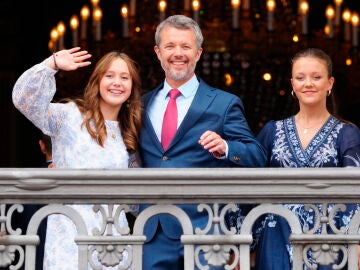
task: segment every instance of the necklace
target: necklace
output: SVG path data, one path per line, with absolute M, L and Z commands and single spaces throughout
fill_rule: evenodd
M 305 127 L 298 122 L 300 122 L 298 119 L 297 123 L 300 128 L 302 128 L 302 133 L 304 134 L 308 134 L 309 131 L 315 128 L 318 128 L 320 124 L 321 126 L 326 118 L 327 119 L 328 116 L 325 117 L 327 118 L 324 117 L 318 121 L 313 124 L 312 126 L 306 127 Z
M 300 124 L 300 127 L 302 127 L 303 131 L 302 130 L 303 134 L 307 134 L 309 131 L 310 130 L 311 130 L 315 128 L 319 127 L 319 124 L 322 124 L 322 121 L 321 121 L 317 123 L 312 126 L 306 127 L 301 126 Z
M 303 134 L 307 134 L 309 130 L 310 128 L 311 130 L 310 126 L 309 128 L 304 128 L 303 130 Z

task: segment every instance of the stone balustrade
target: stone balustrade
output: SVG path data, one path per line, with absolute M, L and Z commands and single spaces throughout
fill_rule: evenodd
M 228 269 L 233 269 L 238 261 L 242 270 L 251 269 L 250 247 L 253 240 L 252 229 L 259 217 L 267 213 L 271 213 L 283 216 L 288 222 L 292 231 L 290 237 L 294 252 L 294 270 L 303 269 L 303 264 L 308 264 L 311 269 L 316 269 L 316 265 L 311 264 L 303 254 L 310 249 L 318 251 L 315 259 L 318 264 L 338 264 L 335 269 L 341 269 L 346 263 L 349 270 L 357 270 L 357 248 L 360 238 L 358 232 L 360 224 L 360 212 L 354 215 L 347 230 L 340 228 L 333 228 L 334 234 L 317 234 L 312 230 L 304 230 L 296 216 L 280 203 L 299 203 L 308 205 L 323 204 L 325 210 L 328 204 L 334 204 L 333 210 L 343 211 L 346 204 L 360 203 L 360 168 L 288 169 L 273 168 L 145 169 L 92 170 L 84 170 L 4 168 L 0 170 L 0 267 L 17 269 L 24 264 L 26 270 L 35 269 L 35 253 L 39 240 L 37 229 L 44 218 L 53 213 L 60 213 L 69 217 L 76 226 L 78 234 L 75 239 L 79 252 L 79 269 L 87 269 L 88 262 L 95 269 L 102 269 L 101 265 L 117 265 L 122 260 L 122 269 L 140 270 L 142 266 L 142 247 L 146 239 L 143 233 L 144 224 L 151 216 L 161 213 L 168 213 L 178 219 L 183 229 L 181 240 L 184 244 L 185 270 L 193 270 L 195 265 L 202 270 L 207 268 L 198 258 L 204 254 L 208 265 L 223 265 Z M 89 233 L 79 213 L 66 204 L 94 204 L 94 210 L 103 216 L 103 227 Z M 27 231 L 21 231 L 10 223 L 14 213 L 21 214 L 24 205 L 37 204 L 44 205 L 31 217 Z M 198 204 L 198 210 L 207 213 L 209 220 L 206 228 L 193 228 L 190 217 L 175 204 Z M 228 228 L 224 220 L 226 214 L 236 210 L 239 205 L 252 205 L 251 211 L 245 216 L 240 230 Z M 133 228 L 121 227 L 117 221 L 121 211 L 130 211 L 138 204 L 152 204 L 137 215 Z M 315 213 L 318 226 L 331 225 L 334 213 L 320 213 Z M 104 228 L 111 226 L 119 233 L 112 234 Z M 229 263 L 229 251 L 235 255 L 235 262 Z M 97 257 L 97 261 L 93 261 L 92 257 Z M 107 215 L 110 211 L 115 214 Z M 340 256 L 342 261 L 336 260 Z

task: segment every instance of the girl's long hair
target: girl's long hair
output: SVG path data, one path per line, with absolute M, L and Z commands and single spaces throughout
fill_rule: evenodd
M 118 117 L 119 125 L 123 139 L 129 153 L 134 153 L 137 149 L 141 124 L 141 80 L 136 62 L 130 58 L 127 54 L 116 51 L 111 51 L 103 56 L 97 63 L 85 88 L 83 99 L 77 99 L 73 100 L 77 105 L 84 116 L 84 120 L 81 126 L 85 126 L 92 138 L 94 138 L 102 147 L 107 137 L 105 121 L 100 109 L 100 91 L 99 87 L 101 79 L 110 66 L 113 61 L 119 58 L 125 61 L 128 67 L 132 81 L 132 87 L 130 96 L 126 103 L 122 104 Z

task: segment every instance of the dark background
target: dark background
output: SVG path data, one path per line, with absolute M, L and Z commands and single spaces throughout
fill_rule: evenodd
M 261 30 L 266 13 L 264 1 L 251 1 L 252 14 L 259 14 L 261 18 L 251 15 L 246 23 L 252 23 L 252 28 L 233 31 L 224 30 L 231 22 L 230 0 L 226 6 L 225 1 L 203 1 L 200 19 L 206 40 L 204 53 L 198 67 L 198 74 L 210 84 L 237 94 L 243 99 L 250 126 L 256 134 L 266 121 L 284 117 L 294 112 L 294 105 L 289 92 L 289 60 L 291 55 L 300 49 L 309 46 L 317 46 L 329 53 L 334 61 L 334 73 L 336 80 L 335 98 L 338 105 L 338 112 L 342 117 L 360 125 L 360 92 L 358 50 L 348 45 L 344 46 L 341 39 L 330 41 L 320 36 L 326 20 L 324 14 L 325 6 L 333 1 L 317 0 L 308 1 L 311 7 L 309 17 L 309 27 L 312 33 L 301 44 L 289 46 L 282 42 L 296 15 L 291 9 L 296 9 L 297 1 L 277 1 L 278 6 L 286 2 L 289 7 L 277 11 L 276 17 L 278 30 L 273 33 L 267 33 Z M 69 0 L 47 1 L 43 0 L 25 1 L 0 0 L 0 33 L 1 37 L 0 48 L 1 57 L 0 66 L 0 111 L 2 127 L 0 153 L 0 167 L 38 167 L 43 158 L 38 145 L 40 133 L 30 122 L 15 109 L 11 101 L 11 92 L 16 79 L 27 69 L 50 55 L 48 44 L 50 31 L 61 19 L 67 24 L 72 14 L 79 14 L 81 7 L 85 4 L 91 5 L 87 0 Z M 153 32 L 158 21 L 157 14 L 156 1 L 138 1 L 136 20 L 147 26 L 134 39 L 128 40 L 121 39 L 119 32 L 121 28 L 120 5 L 126 1 L 102 0 L 99 5 L 103 10 L 102 28 L 107 40 L 100 44 L 89 43 L 85 45 L 94 56 L 94 61 L 105 52 L 114 48 L 123 50 L 132 56 L 142 67 L 143 86 L 145 91 L 149 90 L 164 78 L 153 51 Z M 92 68 L 76 73 L 58 73 L 59 97 L 69 96 L 80 93 Z M 231 59 L 227 62 L 228 54 L 211 49 L 214 41 L 223 41 L 231 51 Z M 349 69 L 336 61 L 347 54 L 354 58 L 354 65 Z M 225 86 L 222 76 L 224 72 L 233 72 L 236 83 L 229 87 Z M 344 0 L 344 5 L 355 11 L 360 12 L 360 0 Z M 181 1 L 168 1 L 168 9 L 173 13 L 181 12 Z M 271 70 L 274 80 L 270 83 L 264 83 L 260 76 L 267 70 Z M 71 47 L 69 33 L 65 41 L 66 47 Z M 206 64 L 212 66 L 209 70 L 205 68 Z M 250 68 L 244 68 L 244 64 L 250 64 Z M 216 63 L 222 65 L 220 69 L 216 67 Z M 243 38 L 249 40 L 244 43 Z

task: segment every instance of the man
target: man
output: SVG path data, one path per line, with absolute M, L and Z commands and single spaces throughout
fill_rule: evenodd
M 155 89 L 143 96 L 144 112 L 143 119 L 143 125 L 140 137 L 140 152 L 144 167 L 174 168 L 179 167 L 251 167 L 264 166 L 265 160 L 265 154 L 263 149 L 254 137 L 245 119 L 241 100 L 234 95 L 209 86 L 195 75 L 195 67 L 201 55 L 203 38 L 201 31 L 197 23 L 192 19 L 182 15 L 174 15 L 161 22 L 156 30 L 155 37 L 156 44 L 154 48 L 165 74 L 165 81 Z M 155 269 L 170 270 L 183 269 L 183 247 L 180 242 L 182 231 L 179 223 L 173 218 L 168 215 L 159 215 L 152 218 L 146 223 L 145 230 L 147 242 L 144 246 L 144 254 L 143 269 Z M 205 213 L 198 213 L 195 205 L 181 205 L 180 207 L 188 214 L 192 221 L 194 227 L 204 228 L 208 218 Z M 176 89 L 177 97 L 171 97 L 172 107 L 176 102 L 175 116 L 175 120 L 167 120 L 167 108 L 169 100 L 168 92 L 172 89 Z M 162 125 L 165 117 L 164 125 L 175 123 L 176 132 L 174 136 L 165 133 L 173 128 Z
M 22 213 L 14 212 L 12 223 L 12 228 L 19 228 L 22 230 L 22 234 L 26 234 L 28 224 L 30 220 L 35 213 L 37 211 L 45 205 L 37 204 L 24 204 L 24 209 Z M 44 155 L 44 161 L 38 166 L 41 168 L 52 168 L 52 147 L 51 140 L 50 136 L 41 133 L 41 137 L 39 140 L 39 146 L 40 150 Z M 40 240 L 40 242 L 36 250 L 36 260 L 35 269 L 43 269 L 44 247 L 45 240 L 46 236 L 46 226 L 47 218 L 41 222 L 41 223 L 38 229 L 38 233 Z M 23 265 L 21 268 L 21 270 L 25 268 Z
M 52 150 L 51 137 L 47 135 L 43 134 L 39 142 L 40 151 L 44 154 L 45 160 L 41 167 L 46 167 L 51 168 L 53 167 L 52 158 Z

